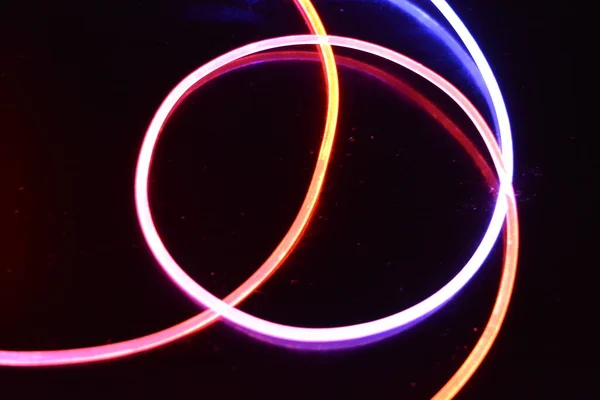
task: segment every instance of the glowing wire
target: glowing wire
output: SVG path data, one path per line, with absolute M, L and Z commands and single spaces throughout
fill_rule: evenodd
M 508 185 L 512 178 L 514 166 L 514 159 L 512 141 L 511 128 L 506 106 L 497 81 L 489 64 L 479 46 L 463 22 L 445 0 L 430 0 L 450 24 L 462 41 L 471 55 L 480 72 L 489 92 L 496 116 L 500 132 L 502 152 L 506 171 L 506 175 L 500 177 L 501 183 L 503 179 L 509 180 L 503 184 Z
M 324 65 L 328 98 L 325 129 L 316 167 L 307 195 L 303 204 L 303 213 L 296 218 L 291 229 L 292 234 L 287 234 L 265 263 L 245 282 L 223 300 L 234 305 L 243 300 L 268 278 L 282 263 L 292 249 L 307 223 L 315 206 L 320 192 L 331 151 L 336 128 L 339 102 L 337 71 L 331 48 L 328 44 L 319 44 Z M 113 344 L 84 348 L 49 351 L 0 351 L 0 365 L 28 367 L 33 366 L 51 366 L 86 363 L 112 359 L 131 355 L 158 347 L 192 334 L 216 321 L 220 316 L 208 309 L 194 317 L 174 326 L 153 334 Z M 322 34 L 326 33 L 318 14 L 309 0 L 294 0 L 312 33 Z
M 392 4 L 403 10 L 403 12 L 425 27 L 432 33 L 455 55 L 472 79 L 485 99 L 491 111 L 497 133 L 499 128 L 495 109 L 486 84 L 477 65 L 473 60 L 472 56 L 465 48 L 461 40 L 450 32 L 439 22 L 421 8 L 409 0 L 387 0 Z
M 476 273 L 489 253 L 501 229 L 507 208 L 507 202 L 504 196 L 500 196 L 490 225 L 479 246 L 467 264 L 449 283 L 425 300 L 399 313 L 374 321 L 350 326 L 331 328 L 307 328 L 288 326 L 266 321 L 241 311 L 221 301 L 189 277 L 174 260 L 162 242 L 154 225 L 148 201 L 148 181 L 153 152 L 163 126 L 174 105 L 196 82 L 213 71 L 235 60 L 257 52 L 289 46 L 325 43 L 371 53 L 403 66 L 429 80 L 452 98 L 469 117 L 482 136 L 490 153 L 503 186 L 507 180 L 502 163 L 502 155 L 494 151 L 495 138 L 484 119 L 470 102 L 457 89 L 444 79 L 422 65 L 389 49 L 355 39 L 332 36 L 297 35 L 266 40 L 241 47 L 221 56 L 199 68 L 179 83 L 167 97 L 157 112 L 148 129 L 140 151 L 136 173 L 135 186 L 136 207 L 141 228 L 148 244 L 155 257 L 166 273 L 183 291 L 200 304 L 215 311 L 228 320 L 248 330 L 265 336 L 293 342 L 314 342 L 321 343 L 349 341 L 380 334 L 411 323 L 436 310 L 453 297 Z M 508 196 L 511 190 L 510 186 L 499 192 Z M 298 215 L 311 212 L 302 207 Z M 292 226 L 288 234 L 297 228 Z
M 488 91 L 493 107 L 495 120 L 499 130 L 502 152 L 502 159 L 505 175 L 500 174 L 500 180 L 499 201 L 506 197 L 507 205 L 507 230 L 505 264 L 498 295 L 490 318 L 479 341 L 461 367 L 433 398 L 433 400 L 444 400 L 453 398 L 461 389 L 474 373 L 489 351 L 499 331 L 507 312 L 516 276 L 519 237 L 517 209 L 511 182 L 514 170 L 514 159 L 511 128 L 507 110 L 503 97 L 496 79 L 488 62 L 476 41 L 463 22 L 445 0 L 431 0 L 458 35 L 471 55 L 480 72 Z M 389 0 L 396 3 L 405 0 Z M 508 258 L 514 253 L 514 260 Z

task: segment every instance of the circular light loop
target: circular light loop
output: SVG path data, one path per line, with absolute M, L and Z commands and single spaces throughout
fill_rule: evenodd
M 493 134 L 480 114 L 464 96 L 448 82 L 422 65 L 388 49 L 355 39 L 332 36 L 299 35 L 267 40 L 243 47 L 226 54 L 201 67 L 182 81 L 165 100 L 152 121 L 141 149 L 136 174 L 136 204 L 141 227 L 148 244 L 160 264 L 172 280 L 193 299 L 217 312 L 230 321 L 252 332 L 269 337 L 294 342 L 314 342 L 323 343 L 347 341 L 377 335 L 407 325 L 440 307 L 462 288 L 482 265 L 501 229 L 505 212 L 509 215 L 508 223 L 507 254 L 505 260 L 505 271 L 492 317 L 481 339 L 465 363 L 437 395 L 435 399 L 450 398 L 461 388 L 481 362 L 497 334 L 507 308 L 514 281 L 518 248 L 518 234 L 515 203 L 510 178 L 504 170 L 503 155 L 499 150 Z M 153 223 L 148 201 L 147 186 L 153 151 L 163 125 L 178 99 L 200 79 L 226 64 L 235 60 L 257 52 L 286 46 L 307 44 L 329 44 L 366 51 L 402 65 L 426 78 L 451 97 L 469 117 L 482 136 L 491 155 L 501 182 L 498 201 L 489 227 L 480 245 L 469 262 L 457 276 L 432 296 L 407 310 L 379 320 L 351 326 L 332 328 L 307 328 L 288 326 L 266 321 L 236 309 L 215 297 L 191 279 L 177 264 L 165 248 Z
M 218 313 L 227 320 L 249 330 L 269 337 L 295 342 L 339 342 L 360 339 L 397 329 L 431 313 L 451 299 L 475 274 L 489 254 L 502 227 L 505 214 L 507 210 L 506 192 L 511 190 L 510 183 L 506 186 L 507 179 L 502 162 L 502 156 L 494 152 L 494 136 L 484 119 L 466 97 L 442 77 L 415 61 L 386 48 L 360 40 L 335 36 L 296 35 L 265 40 L 242 47 L 221 56 L 199 68 L 179 83 L 166 98 L 156 113 L 148 129 L 139 154 L 135 180 L 135 196 L 137 213 L 143 234 L 153 254 L 166 273 L 183 291 L 200 304 Z M 501 183 L 500 194 L 490 225 L 479 246 L 465 266 L 450 282 L 427 299 L 397 314 L 374 321 L 345 327 L 327 328 L 307 328 L 288 326 L 266 321 L 241 311 L 229 305 L 210 293 L 188 276 L 174 260 L 162 242 L 153 221 L 148 198 L 148 181 L 153 152 L 162 129 L 173 108 L 179 100 L 195 83 L 214 71 L 233 61 L 258 52 L 296 45 L 307 45 L 312 44 L 328 44 L 368 52 L 403 66 L 425 78 L 443 91 L 455 101 L 468 116 L 482 136 L 490 152 Z M 294 225 L 285 237 L 297 238 Z M 321 186 L 324 176 L 315 173 L 314 177 Z M 313 211 L 303 206 L 298 216 Z

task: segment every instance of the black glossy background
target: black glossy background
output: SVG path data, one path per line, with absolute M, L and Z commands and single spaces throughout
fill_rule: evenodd
M 4 349 L 54 349 L 114 342 L 153 332 L 192 316 L 198 308 L 167 281 L 147 250 L 135 219 L 132 190 L 134 164 L 146 126 L 163 97 L 182 77 L 206 61 L 252 40 L 306 31 L 291 1 L 233 1 L 96 4 L 80 2 L 10 4 L 0 11 L 0 347 Z M 279 273 L 241 306 L 246 311 L 277 322 L 307 326 L 331 326 L 368 321 L 408 307 L 443 285 L 470 256 L 491 214 L 492 195 L 465 153 L 428 115 L 381 83 L 358 72 L 341 68 L 342 108 L 332 163 L 318 211 L 301 243 Z M 481 43 L 498 77 L 512 116 L 516 157 L 515 181 L 522 227 L 522 247 L 519 276 L 510 312 L 499 338 L 486 361 L 460 395 L 459 399 L 585 399 L 584 385 L 599 373 L 591 351 L 577 357 L 572 345 L 579 339 L 574 313 L 566 323 L 566 301 L 579 293 L 567 291 L 565 283 L 580 234 L 569 199 L 588 173 L 574 166 L 582 158 L 581 133 L 574 121 L 573 63 L 565 28 L 571 12 L 537 0 L 509 3 L 495 0 L 451 2 Z M 269 254 L 293 218 L 309 180 L 322 130 L 325 100 L 319 63 L 287 62 L 245 68 L 229 74 L 196 91 L 175 115 L 161 140 L 152 177 L 152 205 L 167 246 L 186 271 L 220 297 L 226 295 L 246 279 Z M 427 321 L 407 332 L 359 349 L 324 353 L 296 352 L 258 342 L 220 323 L 178 343 L 135 357 L 88 366 L 25 370 L 0 368 L 0 397 L 9 399 L 122 398 L 335 398 L 428 399 L 451 376 L 478 338 L 491 308 L 500 273 L 501 249 L 498 245 L 484 268 L 457 298 Z M 422 32 L 400 27 L 383 3 L 354 1 L 315 1 L 330 32 L 368 39 L 403 50 L 438 68 L 469 93 L 468 81 Z M 387 64 L 377 63 L 425 92 L 476 140 L 476 134 L 453 104 L 418 79 Z

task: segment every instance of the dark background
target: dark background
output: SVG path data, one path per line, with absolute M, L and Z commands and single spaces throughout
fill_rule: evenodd
M 135 218 L 132 190 L 134 166 L 145 128 L 162 99 L 182 77 L 208 60 L 250 41 L 307 31 L 291 1 L 233 1 L 148 4 L 142 1 L 115 5 L 80 2 L 10 4 L 0 11 L 0 252 L 0 346 L 4 349 L 57 349 L 115 342 L 161 330 L 193 315 L 199 309 L 165 278 L 148 252 Z M 364 74 L 340 67 L 342 107 L 332 163 L 318 211 L 296 251 L 276 275 L 240 307 L 244 310 L 276 322 L 307 326 L 334 326 L 381 318 L 424 299 L 456 273 L 474 250 L 491 214 L 494 198 L 464 151 L 432 119 L 403 96 Z M 462 399 L 590 398 L 585 388 L 598 373 L 594 346 L 582 353 L 574 349 L 584 336 L 578 310 L 567 314 L 567 301 L 582 299 L 586 290 L 570 288 L 568 276 L 582 270 L 576 258 L 584 230 L 578 225 L 595 217 L 572 203 L 577 188 L 588 184 L 591 170 L 584 157 L 584 133 L 575 120 L 579 100 L 574 91 L 574 56 L 568 24 L 575 13 L 540 1 L 459 1 L 451 2 L 483 48 L 498 77 L 512 118 L 516 157 L 515 181 L 522 229 L 520 268 L 513 302 L 501 334 L 485 362 L 458 397 Z M 322 130 L 325 100 L 320 65 L 313 62 L 276 62 L 232 72 L 195 91 L 171 119 L 160 142 L 152 174 L 152 207 L 168 248 L 191 275 L 218 296 L 225 296 L 241 283 L 265 260 L 292 221 L 310 178 Z M 379 343 L 356 349 L 322 353 L 292 351 L 259 342 L 219 323 L 185 340 L 132 358 L 85 366 L 23 370 L 0 368 L 2 398 L 149 398 L 163 396 L 334 398 L 344 397 L 427 399 L 437 391 L 465 359 L 489 316 L 500 274 L 501 246 L 497 247 L 482 270 L 450 304 L 417 327 Z M 329 32 L 377 42 L 413 56 L 449 78 L 484 108 L 463 70 L 430 35 L 383 1 L 314 1 Z M 477 142 L 476 134 L 453 103 L 414 76 L 380 61 L 350 53 L 396 73 L 445 110 Z

